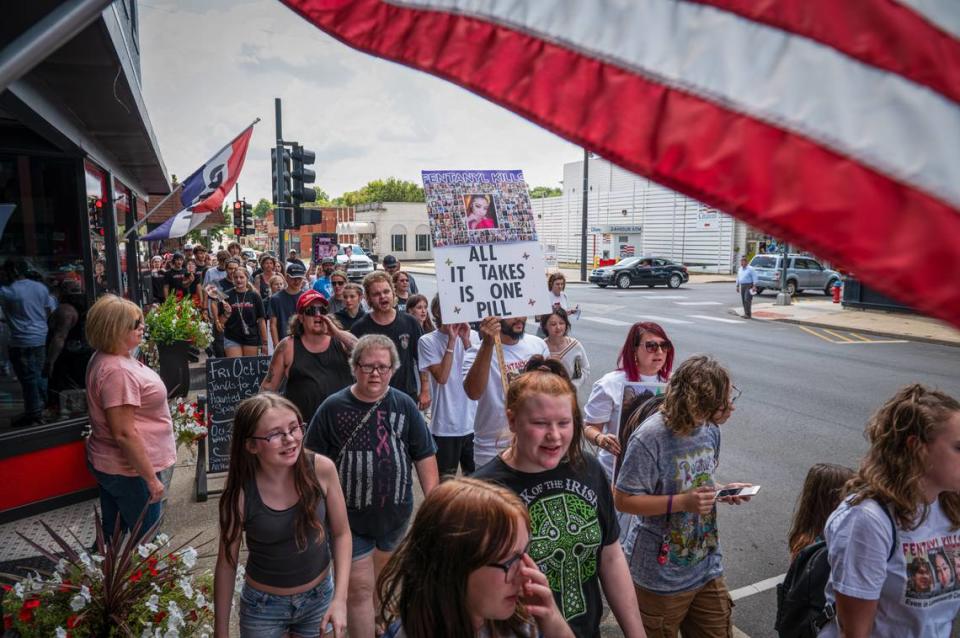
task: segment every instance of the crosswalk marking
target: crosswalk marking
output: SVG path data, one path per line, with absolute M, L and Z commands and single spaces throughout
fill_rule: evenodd
M 723 305 L 723 302 L 713 301 L 698 301 L 686 302 L 676 301 L 674 304 L 684 306 L 696 306 L 719 305 Z
M 583 317 L 583 321 L 589 321 L 608 325 L 619 326 L 628 326 L 632 325 L 631 323 L 604 317 L 594 317 L 587 316 Z
M 671 324 L 693 324 L 694 322 L 689 321 L 680 319 L 651 315 L 644 314 L 640 316 L 644 319 L 662 323 Z
M 744 321 L 724 318 L 716 317 L 705 315 L 693 314 L 695 315 L 686 315 L 689 317 L 724 323 L 733 324 L 741 324 L 745 323 Z

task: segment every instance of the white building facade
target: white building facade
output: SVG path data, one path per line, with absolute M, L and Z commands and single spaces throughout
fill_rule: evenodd
M 588 219 L 587 250 L 588 265 L 592 266 L 596 260 L 613 259 L 634 255 L 655 255 L 685 264 L 693 271 L 728 273 L 734 268 L 735 250 L 746 246 L 748 225 L 702 203 L 666 188 L 600 158 L 590 158 L 588 170 Z M 583 203 L 583 161 L 564 164 L 563 195 L 532 200 L 539 239 L 548 255 L 555 251 L 559 262 L 579 263 L 581 251 L 581 226 Z
M 413 261 L 432 260 L 433 257 L 426 203 L 388 202 L 357 205 L 354 210 L 354 221 L 338 223 L 338 233 L 357 235 L 357 243 L 367 251 L 376 255 L 382 260 L 385 255 L 393 255 L 402 261 Z

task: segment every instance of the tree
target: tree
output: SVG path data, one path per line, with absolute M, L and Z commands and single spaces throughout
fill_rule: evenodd
M 268 200 L 262 197 L 257 203 L 252 210 L 252 215 L 257 218 L 264 218 L 266 214 L 272 207 L 272 203 Z
M 416 183 L 400 180 L 392 177 L 385 180 L 374 180 L 356 191 L 346 192 L 332 202 L 337 205 L 348 206 L 376 202 L 424 202 L 425 198 L 423 188 Z
M 316 193 L 316 203 L 325 206 L 332 206 L 333 202 L 325 190 L 318 186 L 315 187 Z
M 535 199 L 558 196 L 562 195 L 562 189 L 556 187 L 538 186 L 530 189 L 530 197 Z

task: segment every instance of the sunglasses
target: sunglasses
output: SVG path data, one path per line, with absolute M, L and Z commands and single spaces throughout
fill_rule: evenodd
M 138 330 L 142 325 L 142 320 L 138 318 L 133 324 L 131 330 Z
M 315 305 L 307 307 L 303 311 L 303 315 L 310 316 L 325 315 L 329 312 L 326 306 L 321 306 Z
M 346 285 L 346 282 L 342 281 L 333 281 L 331 286 L 337 287 L 341 287 Z
M 654 353 L 659 350 L 662 352 L 666 353 L 672 350 L 672 344 L 668 341 L 663 342 L 651 341 L 642 342 L 642 344 L 647 353 Z

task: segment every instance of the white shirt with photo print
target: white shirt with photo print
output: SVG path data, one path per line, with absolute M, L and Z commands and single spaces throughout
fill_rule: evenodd
M 896 538 L 890 520 L 875 500 L 866 500 L 853 507 L 847 499 L 829 517 L 825 530 L 831 574 L 826 589 L 827 601 L 834 604 L 837 592 L 854 598 L 879 601 L 873 627 L 869 635 L 878 638 L 949 638 L 954 618 L 960 610 L 960 592 L 955 566 L 960 564 L 960 533 L 951 530 L 951 525 L 938 502 L 931 505 L 926 517 L 915 530 L 896 529 Z M 841 635 L 835 620 L 822 629 L 819 638 L 833 638 Z M 914 562 L 925 569 L 921 578 L 907 578 L 907 565 Z M 893 542 L 897 545 L 892 559 L 887 561 Z M 937 558 L 938 554 L 948 559 L 947 563 Z

